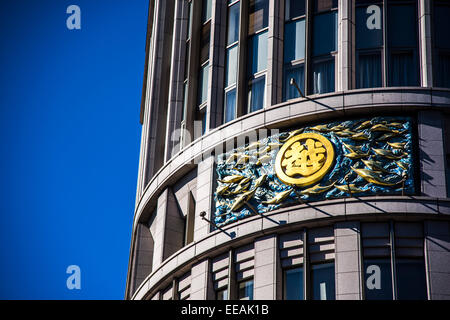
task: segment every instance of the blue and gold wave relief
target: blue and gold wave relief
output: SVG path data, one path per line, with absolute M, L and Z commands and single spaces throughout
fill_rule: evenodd
M 281 207 L 316 201 L 354 196 L 364 196 L 390 194 L 414 194 L 414 173 L 412 151 L 412 120 L 408 117 L 376 117 L 371 118 L 343 121 L 337 121 L 304 127 L 274 135 L 232 150 L 217 157 L 217 187 L 214 194 L 215 204 L 214 222 L 218 227 L 255 214 L 263 214 Z

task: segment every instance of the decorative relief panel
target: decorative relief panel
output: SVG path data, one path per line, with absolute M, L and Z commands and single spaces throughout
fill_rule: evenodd
M 407 117 L 376 117 L 371 119 L 363 119 L 333 122 L 305 127 L 271 136 L 235 149 L 230 152 L 218 156 L 217 167 L 218 180 L 215 192 L 215 225 L 220 226 L 254 214 L 261 214 L 286 206 L 328 199 L 356 196 L 364 196 L 386 194 L 411 194 L 415 193 L 413 171 L 411 119 Z

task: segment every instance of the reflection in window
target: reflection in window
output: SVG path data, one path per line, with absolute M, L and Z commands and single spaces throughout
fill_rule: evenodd
M 303 268 L 296 268 L 294 269 L 289 269 L 284 271 L 284 300 L 304 300 L 304 289 L 303 272 Z
M 228 300 L 228 291 L 227 289 L 223 289 L 216 292 L 216 300 Z
M 284 101 L 298 97 L 301 95 L 294 86 L 290 85 L 290 79 L 293 77 L 303 93 L 304 91 L 304 74 L 305 52 L 305 1 L 286 0 L 285 3 L 286 7 L 285 16 L 284 47 L 284 82 L 283 99 Z
M 248 43 L 247 73 L 248 75 L 248 92 L 247 111 L 252 112 L 263 108 L 265 101 L 264 97 L 265 93 L 265 75 L 263 75 L 267 67 L 268 19 L 268 0 L 250 0 L 249 5 Z
M 335 268 L 334 263 L 317 264 L 312 266 L 311 271 L 311 299 L 316 300 L 335 300 Z
M 204 104 L 207 100 L 208 89 L 208 85 L 209 65 L 205 64 L 207 65 L 202 66 L 199 73 L 198 86 L 198 104 L 200 105 Z
M 433 62 L 435 71 L 433 74 L 435 86 L 440 87 L 450 88 L 450 32 L 448 32 L 450 29 L 450 5 L 449 1 L 442 1 L 434 1 L 433 22 L 434 20 L 434 49 Z
M 224 119 L 225 123 L 234 119 L 237 115 L 236 92 L 238 57 L 239 28 L 240 12 L 240 2 L 228 1 L 230 5 L 228 8 L 227 35 L 226 60 L 225 78 Z
M 258 31 L 268 27 L 268 7 L 269 3 L 268 0 L 249 0 L 249 35 L 258 32 Z
M 313 32 L 312 39 L 312 51 L 313 61 L 312 65 L 313 79 L 313 93 L 320 93 L 333 92 L 335 89 L 335 60 L 334 55 L 337 48 L 337 1 L 329 0 L 315 0 L 314 5 Z
M 202 23 L 204 23 L 207 21 L 211 18 L 212 6 L 212 0 L 203 0 L 202 9 Z
M 259 72 L 264 71 L 267 67 L 267 49 L 268 35 L 267 30 L 266 32 L 260 33 L 249 38 L 248 49 L 249 56 L 248 59 L 248 69 L 249 77 Z
M 238 299 L 241 300 L 253 300 L 253 279 L 245 281 L 239 283 L 238 286 Z

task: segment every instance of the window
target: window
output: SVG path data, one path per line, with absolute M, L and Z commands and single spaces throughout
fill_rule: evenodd
M 284 300 L 304 300 L 304 279 L 303 268 L 299 268 L 289 269 L 284 271 Z
M 207 117 L 206 108 L 208 93 L 209 69 L 209 54 L 210 44 L 211 22 L 211 16 L 212 0 L 202 0 L 202 24 L 200 44 L 200 68 L 198 73 L 197 102 L 197 107 L 195 119 L 197 122 L 201 123 L 201 136 L 206 132 L 206 123 Z
M 313 265 L 311 269 L 311 298 L 314 300 L 335 300 L 335 268 L 334 263 L 317 264 Z
M 419 223 L 396 223 L 394 227 L 395 235 L 395 268 L 397 299 L 402 300 L 427 300 L 427 288 L 425 271 L 424 244 L 423 226 Z
M 378 1 L 356 0 L 356 31 L 355 35 L 356 39 L 356 88 L 361 88 L 382 87 L 382 63 L 381 63 L 383 48 L 383 5 L 382 1 Z
M 434 46 L 433 63 L 435 72 L 433 73 L 434 81 L 434 85 L 437 87 L 441 87 L 450 88 L 450 33 L 447 31 L 450 30 L 450 3 L 447 1 L 434 1 L 433 19 L 434 25 Z
M 249 280 L 238 283 L 238 299 L 241 300 L 253 300 L 253 279 L 252 279 L 250 280 Z
M 216 300 L 228 300 L 228 290 L 226 289 L 222 289 L 216 292 Z
M 215 291 L 217 300 L 229 300 L 228 292 L 229 280 L 228 276 L 229 274 L 229 269 L 230 257 L 229 253 L 226 253 L 212 259 L 211 266 L 211 270 L 213 282 L 213 286 Z
M 284 52 L 284 84 L 283 99 L 284 101 L 299 97 L 300 95 L 296 88 L 290 85 L 290 79 L 294 78 L 301 91 L 304 92 L 304 82 L 305 46 L 305 1 L 285 0 L 285 11 Z
M 183 100 L 181 120 L 181 127 L 180 146 L 183 147 L 185 142 L 186 137 L 184 136 L 187 125 L 188 100 L 189 88 L 189 65 L 191 48 L 192 26 L 192 1 L 186 1 L 187 14 L 186 16 L 187 20 L 186 22 L 187 26 L 186 43 L 184 72 L 183 95 Z
M 444 147 L 445 157 L 446 183 L 446 187 L 447 197 L 450 197 L 450 116 L 446 113 L 443 120 L 444 132 Z
M 420 86 L 419 74 L 417 1 L 407 0 L 356 0 L 355 4 L 356 8 L 355 20 L 356 30 L 355 34 L 356 40 L 356 88 L 365 88 L 386 86 Z
M 240 14 L 240 1 L 231 1 L 229 0 L 227 28 L 226 59 L 225 79 L 224 116 L 224 123 L 228 122 L 236 118 L 237 114 L 236 106 L 237 107 L 236 99 L 238 59 Z
M 265 104 L 265 89 L 266 77 L 265 72 L 267 67 L 268 19 L 268 0 L 250 0 L 249 4 L 248 42 L 247 45 L 248 52 L 247 65 L 248 89 L 247 112 L 252 112 L 263 108 Z
M 279 240 L 281 265 L 283 269 L 283 298 L 286 300 L 302 300 L 306 299 L 319 300 L 335 300 L 335 276 L 334 253 L 334 228 L 327 227 L 307 230 L 281 235 Z M 306 258 L 304 255 L 304 247 L 305 237 L 308 237 L 308 253 Z
M 254 288 L 253 280 L 254 274 L 254 258 L 255 254 L 254 249 L 254 244 L 252 243 L 239 248 L 232 249 L 218 257 L 212 259 L 211 267 L 211 271 L 216 300 L 233 300 L 237 299 L 242 300 L 253 300 Z
M 335 57 L 337 49 L 337 0 L 316 0 L 313 2 L 314 12 L 313 23 L 312 27 L 313 31 L 312 38 L 312 85 L 313 93 L 325 93 L 335 91 Z
M 366 300 L 427 300 L 427 288 L 425 272 L 424 247 L 424 239 L 423 235 L 422 224 L 418 223 L 364 223 L 362 226 L 362 235 L 364 278 L 364 294 Z
M 388 61 L 388 86 L 419 86 L 418 49 L 417 31 L 418 27 L 417 20 L 417 1 L 400 2 L 398 1 L 388 1 L 387 14 L 387 21 Z

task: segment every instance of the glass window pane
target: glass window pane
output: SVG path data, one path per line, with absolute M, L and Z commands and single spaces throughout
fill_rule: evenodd
M 333 8 L 337 8 L 337 0 L 315 0 L 314 3 L 314 11 L 317 12 L 327 11 Z
M 392 291 L 392 284 L 391 263 L 390 259 L 365 259 L 364 265 L 365 300 L 393 300 Z
M 183 101 L 182 118 L 180 119 L 185 119 L 187 107 L 188 95 L 188 84 L 187 80 L 184 84 L 183 89 Z
M 383 10 L 381 5 L 369 5 L 371 6 L 356 7 L 356 48 L 358 49 L 377 48 L 383 46 Z
M 447 0 L 444 6 L 444 1 L 440 1 L 441 5 L 439 3 L 435 3 L 434 10 L 434 36 L 435 46 L 438 48 L 450 49 L 450 32 L 448 32 L 450 29 L 450 4 Z
M 437 68 L 437 72 L 434 74 L 436 79 L 436 85 L 437 87 L 441 87 L 450 88 L 450 52 L 446 53 L 440 53 L 437 57 L 437 63 L 436 61 Z
M 417 60 L 414 52 L 412 51 L 392 52 L 390 56 L 389 67 L 389 86 L 419 86 Z
M 304 290 L 303 277 L 303 268 L 295 268 L 297 269 L 286 270 L 285 273 L 285 300 L 304 300 L 304 295 L 303 288 Z
M 285 3 L 285 19 L 288 20 L 305 15 L 305 0 L 286 0 Z
M 224 123 L 228 122 L 236 118 L 236 89 L 234 89 L 227 92 L 226 91 L 225 98 L 225 118 Z
M 209 66 L 210 65 L 205 65 L 205 66 L 201 68 L 199 75 L 198 84 L 198 105 L 200 105 L 207 101 L 208 84 Z
M 249 0 L 249 24 L 248 33 L 249 35 L 253 34 L 262 29 L 266 28 L 268 25 L 268 4 L 269 4 L 268 0 Z
M 263 76 L 251 81 L 251 82 L 249 86 L 248 101 L 249 108 L 249 112 L 252 112 L 263 108 L 264 107 L 265 95 L 265 76 Z
M 216 295 L 216 299 L 219 300 L 228 300 L 228 293 L 227 289 L 222 289 L 224 290 L 217 291 Z
M 187 41 L 186 44 L 185 62 L 184 68 L 185 66 L 184 73 L 184 79 L 186 80 L 188 77 L 190 54 L 190 41 Z
M 248 49 L 248 72 L 249 76 L 251 76 L 258 72 L 265 70 L 267 67 L 267 55 L 268 31 L 255 35 L 249 38 Z
M 425 265 L 423 259 L 400 259 L 396 258 L 396 266 L 397 290 L 398 300 L 427 300 L 427 289 L 425 271 Z
M 204 23 L 211 18 L 212 2 L 212 0 L 203 0 L 202 11 L 202 23 Z
M 226 65 L 225 83 L 225 87 L 227 87 L 236 83 L 237 71 L 238 46 L 236 44 L 235 46 L 227 50 Z
M 335 88 L 335 68 L 334 59 L 330 60 L 315 62 L 313 62 L 313 93 L 316 94 L 331 92 L 334 92 Z
M 311 298 L 314 300 L 335 300 L 335 268 L 334 263 L 327 263 L 325 264 L 313 265 L 311 269 Z
M 381 54 L 379 53 L 361 54 L 358 55 L 357 74 L 357 88 L 362 88 L 381 87 L 382 82 L 381 75 Z
M 253 280 L 248 280 L 250 281 L 247 281 L 239 283 L 238 294 L 238 299 L 241 300 L 253 300 Z
M 304 59 L 305 55 L 305 21 L 306 20 L 303 19 L 292 22 L 285 24 L 284 47 L 284 63 L 289 62 L 295 60 Z
M 205 110 L 202 114 L 202 119 L 201 117 L 202 123 L 202 135 L 204 135 L 206 131 L 206 128 L 207 114 Z
M 336 50 L 337 46 L 337 12 L 333 10 L 333 12 L 317 15 L 314 17 L 313 26 L 313 56 L 327 54 Z
M 227 41 L 227 45 L 229 45 L 239 40 L 239 31 L 240 3 L 238 2 L 229 8 L 228 15 L 228 22 Z
M 394 47 L 417 47 L 417 18 L 415 5 L 389 5 L 388 8 L 387 18 L 388 20 L 388 34 L 387 34 L 389 46 Z
M 200 56 L 200 63 L 204 63 L 205 62 L 209 59 L 210 39 L 210 23 L 209 23 L 202 27 L 201 43 Z
M 285 69 L 284 79 L 284 96 L 283 101 L 300 97 L 300 94 L 296 88 L 296 87 L 290 84 L 290 78 L 294 78 L 301 91 L 304 93 L 304 64 L 290 68 Z
M 192 1 L 188 2 L 188 16 L 187 14 L 188 19 L 187 23 L 188 27 L 187 38 L 189 38 L 191 37 L 192 27 Z

